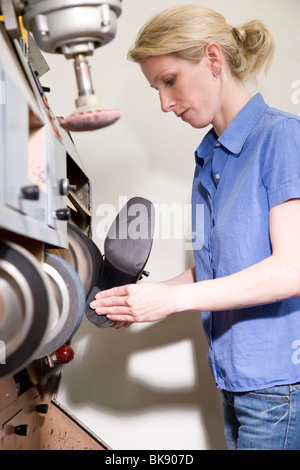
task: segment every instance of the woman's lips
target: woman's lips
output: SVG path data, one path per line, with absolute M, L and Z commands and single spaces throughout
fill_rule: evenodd
M 180 119 L 185 120 L 186 116 L 186 114 L 188 110 L 186 110 L 182 112 L 177 115 L 177 117 L 182 118 Z

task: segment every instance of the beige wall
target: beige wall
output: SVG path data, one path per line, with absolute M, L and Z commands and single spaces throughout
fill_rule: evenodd
M 66 366 L 58 399 L 73 413 L 114 449 L 224 449 L 221 402 L 206 363 L 207 346 L 202 330 L 199 313 L 177 314 L 163 322 L 133 326 L 123 331 L 101 330 L 84 321 L 73 341 L 76 356 L 73 362 Z M 157 0 L 123 0 L 123 14 L 118 21 L 118 33 L 113 42 L 97 52 L 91 61 L 94 87 L 108 105 L 122 110 L 123 116 L 119 122 L 98 132 L 73 135 L 84 165 L 93 187 L 94 239 L 102 251 L 103 239 L 100 230 L 102 204 L 112 204 L 118 209 L 120 201 L 135 195 L 147 197 L 158 205 L 175 203 L 182 208 L 189 204 L 194 164 L 194 151 L 204 134 L 203 130 L 195 130 L 175 118 L 160 111 L 158 95 L 148 85 L 137 65 L 126 61 L 127 50 L 131 46 L 140 27 L 147 19 L 162 8 L 191 1 Z M 269 105 L 300 114 L 300 44 L 300 0 L 201 0 L 201 4 L 215 9 L 224 14 L 230 23 L 236 25 L 254 18 L 261 18 L 275 35 L 276 53 L 268 78 L 260 77 L 258 87 Z M 147 268 L 151 273 L 149 281 L 159 281 L 175 275 L 192 265 L 192 253 L 188 248 L 186 229 L 182 229 L 183 234 L 178 240 L 173 232 L 167 240 L 158 231 Z M 73 65 L 62 57 L 46 55 L 51 70 L 41 81 L 51 87 L 50 102 L 56 114 L 67 115 L 73 110 L 76 89 Z

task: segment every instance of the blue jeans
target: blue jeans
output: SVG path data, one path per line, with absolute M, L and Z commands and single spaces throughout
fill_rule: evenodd
M 300 450 L 300 382 L 299 384 L 278 386 L 257 391 L 241 393 L 222 391 L 223 397 L 224 420 L 225 434 L 229 450 Z

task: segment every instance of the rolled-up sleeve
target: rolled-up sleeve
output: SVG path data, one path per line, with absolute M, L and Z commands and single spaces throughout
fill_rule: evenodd
M 268 141 L 264 157 L 262 179 L 268 195 L 269 204 L 270 208 L 282 203 L 290 199 L 296 198 L 300 198 L 300 122 L 293 118 L 286 118 L 274 124 L 268 137 Z

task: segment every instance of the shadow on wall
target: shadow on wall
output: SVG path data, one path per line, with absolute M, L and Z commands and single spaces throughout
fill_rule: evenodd
M 87 406 L 93 409 L 100 409 L 116 415 L 124 413 L 133 416 L 145 411 L 153 409 L 163 411 L 175 405 L 180 410 L 198 408 L 208 448 L 219 450 L 226 449 L 223 431 L 222 413 L 220 395 L 216 389 L 206 362 L 207 344 L 203 332 L 199 312 L 186 312 L 174 315 L 160 322 L 152 323 L 142 329 L 131 328 L 118 330 L 110 329 L 102 330 L 97 328 L 85 319 L 75 338 L 77 345 L 83 340 L 85 345 L 84 350 L 78 361 L 74 360 L 70 369 L 66 368 L 64 374 L 64 379 L 67 386 L 67 394 L 68 404 L 72 403 L 75 408 Z M 144 381 L 137 380 L 128 374 L 128 362 L 133 354 L 178 343 L 187 339 L 192 345 L 195 380 L 193 386 L 185 387 L 160 387 L 151 385 Z M 174 360 L 170 357 L 170 366 L 174 367 Z

